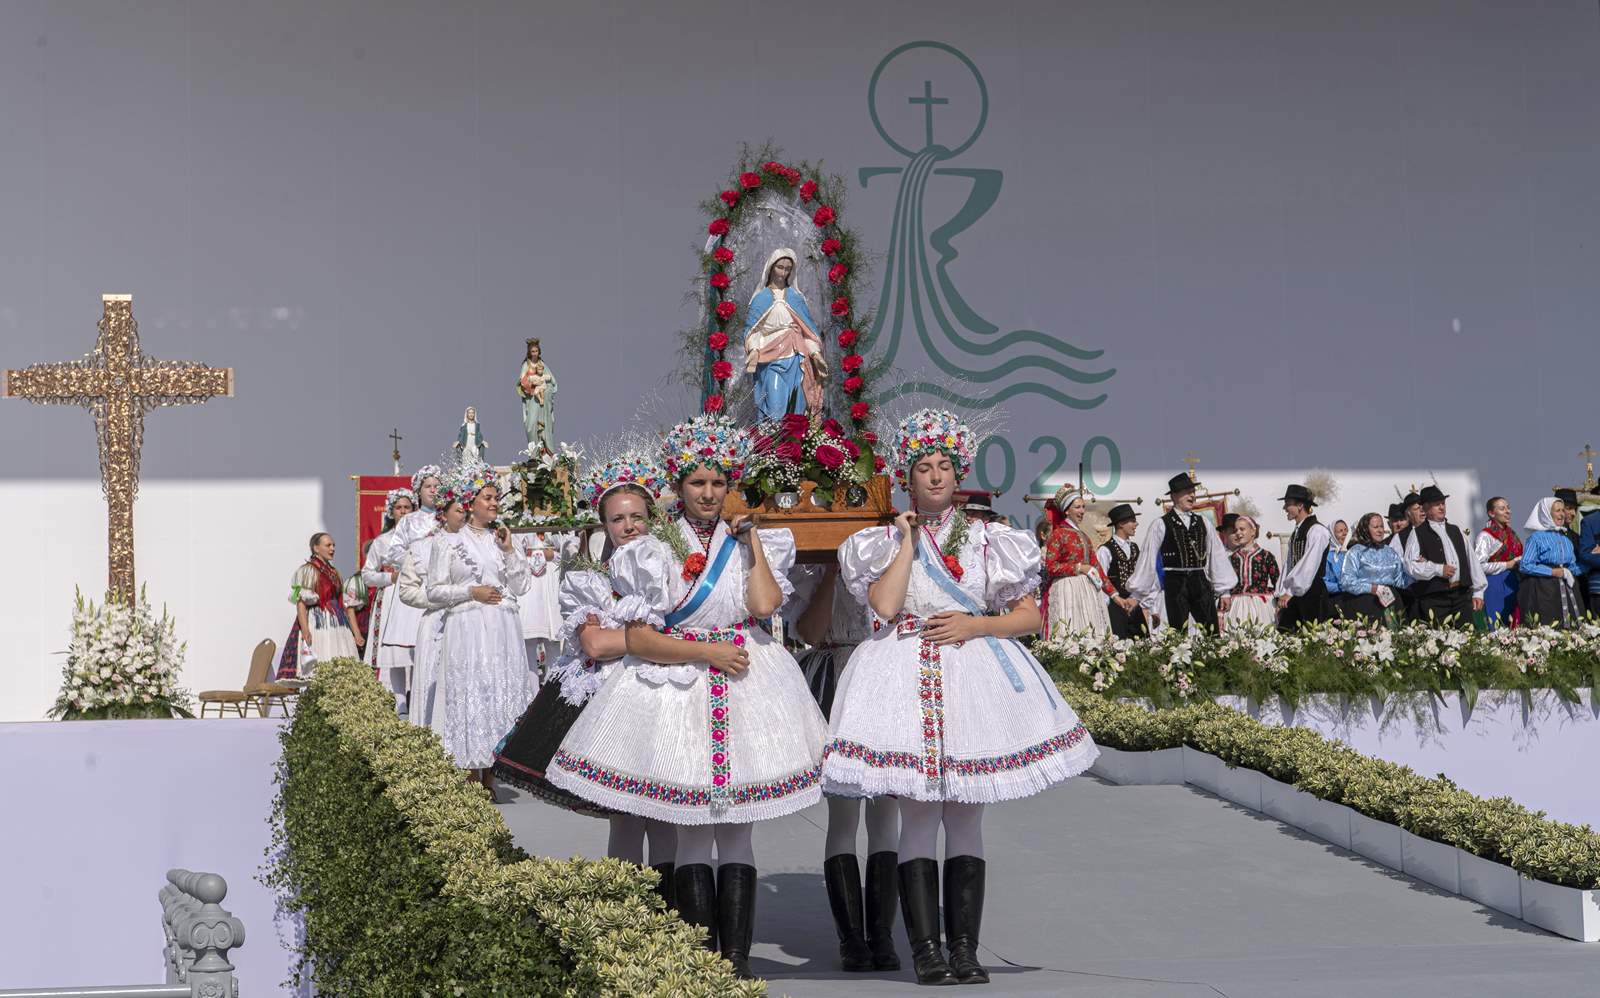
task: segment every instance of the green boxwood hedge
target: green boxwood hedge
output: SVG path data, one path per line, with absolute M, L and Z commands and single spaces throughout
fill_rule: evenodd
M 1366 756 L 1310 730 L 1269 725 L 1210 701 L 1154 711 L 1135 703 L 1113 700 L 1080 686 L 1062 683 L 1059 687 L 1100 746 L 1132 751 L 1149 751 L 1187 745 L 1218 757 L 1231 766 L 1253 769 L 1320 798 L 1345 805 L 1376 820 L 1394 823 L 1417 835 L 1514 868 L 1533 879 L 1586 890 L 1600 888 L 1600 835 L 1589 827 L 1553 821 L 1505 797 L 1483 799 L 1461 789 L 1442 775 L 1427 779 L 1405 766 Z
M 284 732 L 273 813 L 274 836 L 263 881 L 278 892 L 283 909 L 303 917 L 304 933 L 292 985 L 308 981 L 321 993 L 348 996 L 735 996 L 747 998 L 766 994 L 765 982 L 737 980 L 726 962 L 702 947 L 704 933 L 665 911 L 653 890 L 656 873 L 616 860 L 530 858 L 514 844 L 503 820 L 482 789 L 464 781 L 433 733 L 395 717 L 392 696 L 375 682 L 370 668 L 351 659 L 321 664 Z

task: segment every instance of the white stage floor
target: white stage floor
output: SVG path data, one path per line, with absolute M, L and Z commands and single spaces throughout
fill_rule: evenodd
M 1117 787 L 1086 776 L 1055 792 L 991 809 L 985 825 L 990 884 L 982 937 L 994 983 L 982 994 L 1258 998 L 1403 994 L 1411 998 L 1465 998 L 1512 995 L 1563 998 L 1591 992 L 1600 970 L 1600 945 L 1567 941 L 1460 897 L 1449 895 L 1191 787 Z M 752 966 L 771 981 L 772 995 L 907 995 L 913 987 L 909 969 L 898 974 L 842 975 L 820 870 L 825 812 L 823 807 L 756 827 L 761 884 Z M 545 855 L 604 855 L 605 825 L 520 796 L 502 808 L 520 846 Z

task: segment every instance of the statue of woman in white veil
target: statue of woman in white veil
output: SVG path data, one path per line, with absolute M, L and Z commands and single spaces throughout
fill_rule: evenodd
M 821 336 L 800 289 L 791 286 L 798 257 L 792 249 L 779 248 L 767 260 L 760 283 L 751 300 L 743 338 L 746 357 L 745 370 L 754 377 L 753 393 L 760 420 L 776 420 L 789 413 L 820 412 L 823 401 L 823 385 L 828 373 Z

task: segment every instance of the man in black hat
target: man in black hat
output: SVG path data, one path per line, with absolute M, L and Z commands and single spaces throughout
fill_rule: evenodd
M 1290 484 L 1281 498 L 1285 514 L 1294 522 L 1287 558 L 1288 569 L 1280 578 L 1276 593 L 1279 628 L 1286 631 L 1295 630 L 1300 624 L 1324 621 L 1331 616 L 1325 577 L 1327 554 L 1333 538 L 1331 533 L 1314 515 L 1314 497 L 1304 485 Z
M 1197 625 L 1216 630 L 1218 617 L 1218 600 L 1233 589 L 1237 579 L 1222 542 L 1208 520 L 1193 512 L 1198 485 L 1187 473 L 1180 473 L 1168 481 L 1172 507 L 1149 527 L 1134 571 L 1125 585 L 1132 598 L 1149 607 L 1164 589 L 1165 620 L 1173 627 L 1184 627 L 1192 618 Z M 1156 562 L 1159 557 L 1165 584 L 1157 577 Z
M 984 523 L 996 522 L 999 517 L 993 506 L 994 493 L 980 490 L 961 490 L 957 489 L 954 496 L 968 519 Z
M 1112 632 L 1117 638 L 1131 638 L 1145 636 L 1149 631 L 1143 607 L 1126 586 L 1139 560 L 1140 547 L 1133 539 L 1137 530 L 1137 515 L 1130 504 L 1124 503 L 1113 507 L 1108 514 L 1113 531 L 1112 537 L 1097 550 L 1097 558 L 1103 573 L 1117 591 L 1108 600 L 1108 611 Z
M 1390 504 L 1388 508 L 1387 517 L 1389 528 L 1391 532 L 1391 537 L 1397 537 L 1409 525 L 1409 521 L 1404 504 L 1400 502 Z
M 1487 583 L 1481 566 L 1472 554 L 1464 532 L 1447 521 L 1446 502 L 1448 498 L 1437 485 L 1429 485 L 1418 495 L 1426 517 L 1423 525 L 1411 530 L 1405 542 L 1404 566 L 1413 580 L 1416 618 L 1423 621 L 1460 627 L 1472 627 L 1474 612 L 1483 609 L 1483 596 Z
M 1425 517 L 1419 492 L 1414 490 L 1405 496 L 1399 505 L 1402 523 L 1391 525 L 1392 533 L 1389 544 L 1401 556 L 1403 568 L 1410 568 L 1405 558 L 1406 545 L 1415 529 L 1425 521 Z M 1407 620 L 1417 620 L 1416 605 L 1416 594 L 1409 586 L 1396 592 Z M 1391 520 L 1395 508 L 1391 507 Z

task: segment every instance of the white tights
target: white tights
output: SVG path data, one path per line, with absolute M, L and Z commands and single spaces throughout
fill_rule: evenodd
M 681 826 L 677 829 L 676 864 L 678 868 L 698 864 L 713 865 L 713 845 L 714 843 L 717 864 L 741 864 L 755 866 L 755 860 L 751 836 L 752 826 L 748 823 Z
M 915 859 L 937 859 L 938 832 L 942 823 L 945 834 L 945 859 L 960 856 L 983 857 L 982 820 L 984 805 L 949 802 L 924 802 L 902 797 L 899 803 L 901 826 L 899 842 L 899 858 L 902 863 Z
M 645 841 L 648 834 L 651 865 L 657 865 L 672 862 L 676 848 L 676 826 L 661 821 L 628 814 L 610 816 L 607 856 L 639 865 L 644 863 Z
M 397 714 L 404 713 L 407 699 L 408 670 L 401 668 L 386 667 L 381 669 L 383 685 L 395 696 Z
M 828 797 L 827 801 L 828 811 L 828 824 L 825 849 L 825 858 L 855 853 L 862 803 L 861 798 Z M 894 852 L 898 849 L 900 815 L 896 800 L 889 798 L 870 798 L 865 801 L 867 836 L 867 856 L 884 851 Z

